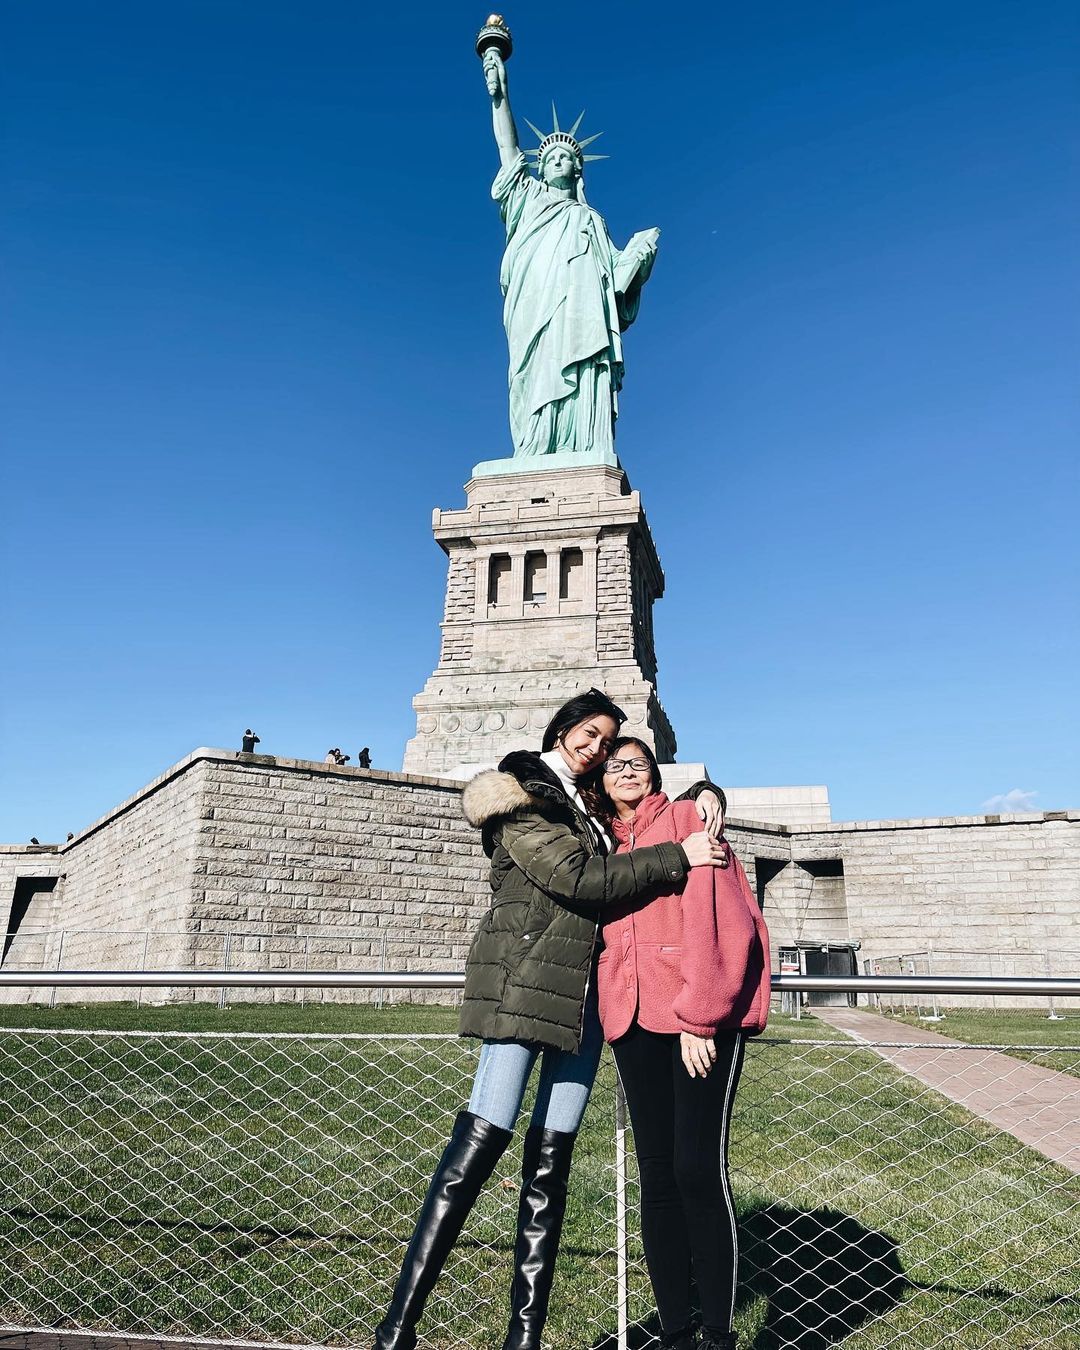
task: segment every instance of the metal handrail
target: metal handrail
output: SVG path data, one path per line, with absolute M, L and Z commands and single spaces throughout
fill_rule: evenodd
M 465 982 L 464 972 L 396 972 L 241 970 L 229 969 L 207 970 L 78 970 L 0 971 L 0 987 L 174 987 L 410 989 L 461 989 Z M 1080 997 L 1080 978 L 1045 978 L 974 976 L 842 976 L 772 975 L 772 992 L 995 994 Z

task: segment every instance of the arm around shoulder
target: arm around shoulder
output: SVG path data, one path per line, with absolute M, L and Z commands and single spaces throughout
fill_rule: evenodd
M 536 886 L 558 900 L 593 906 L 628 900 L 655 886 L 678 884 L 690 871 L 685 851 L 676 843 L 661 843 L 618 855 L 599 856 L 590 854 L 569 826 L 542 816 L 539 812 L 522 812 L 500 826 L 501 842 L 515 864 Z

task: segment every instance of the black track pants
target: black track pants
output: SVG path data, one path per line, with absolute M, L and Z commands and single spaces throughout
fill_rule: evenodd
M 691 1320 L 691 1269 L 705 1326 L 717 1332 L 730 1331 L 734 1309 L 737 1256 L 736 1222 L 727 1169 L 727 1144 L 731 1111 L 742 1066 L 745 1037 L 739 1032 L 720 1032 L 716 1039 L 717 1061 L 706 1078 L 691 1078 L 681 1060 L 679 1036 L 651 1032 L 635 1025 L 613 1047 L 630 1114 L 640 1175 L 642 1240 L 660 1320 L 666 1334 L 678 1330 Z

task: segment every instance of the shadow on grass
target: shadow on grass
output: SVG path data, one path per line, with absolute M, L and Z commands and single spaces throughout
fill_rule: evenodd
M 749 1210 L 740 1216 L 740 1266 L 739 1307 L 745 1307 L 760 1298 L 766 1301 L 766 1317 L 747 1350 L 823 1350 L 838 1343 L 861 1326 L 893 1309 L 911 1286 L 901 1267 L 897 1244 L 885 1234 L 867 1228 L 852 1217 L 830 1209 L 801 1211 L 778 1204 Z M 646 1350 L 659 1337 L 659 1323 L 654 1317 L 628 1328 L 628 1350 Z M 617 1338 L 611 1335 L 594 1342 L 592 1350 L 616 1350 Z
M 868 1228 L 850 1216 L 831 1209 L 800 1211 L 779 1204 L 750 1211 L 741 1220 L 742 1272 L 740 1302 L 760 1297 L 767 1302 L 767 1315 L 752 1344 L 752 1350 L 772 1350 L 780 1346 L 817 1350 L 837 1344 L 859 1327 L 891 1311 L 912 1286 L 902 1270 L 897 1244 L 886 1234 Z
M 186 1218 L 169 1219 L 161 1217 L 119 1216 L 96 1214 L 83 1215 L 67 1210 L 39 1211 L 16 1206 L 0 1209 L 0 1216 L 25 1227 L 43 1224 L 74 1238 L 92 1231 L 104 1235 L 145 1232 L 230 1238 L 224 1247 L 236 1257 L 279 1242 L 294 1245 L 329 1245 L 339 1249 L 350 1247 L 383 1248 L 394 1251 L 403 1250 L 411 1235 L 411 1229 L 396 1232 L 380 1227 L 364 1230 L 335 1229 L 325 1232 L 305 1227 L 278 1227 L 262 1224 L 239 1225 L 223 1220 L 207 1222 Z M 482 1240 L 465 1236 L 458 1239 L 455 1249 L 512 1253 L 514 1246 L 514 1237 L 499 1241 Z M 596 1259 L 605 1255 L 607 1248 L 600 1246 L 583 1247 L 567 1241 L 560 1249 L 567 1256 Z

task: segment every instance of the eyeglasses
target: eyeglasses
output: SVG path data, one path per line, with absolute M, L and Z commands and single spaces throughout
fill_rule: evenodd
M 617 776 L 627 769 L 637 772 L 643 772 L 651 770 L 651 765 L 649 760 L 643 757 L 638 757 L 624 760 L 612 759 L 605 762 L 603 769 L 605 775 Z

